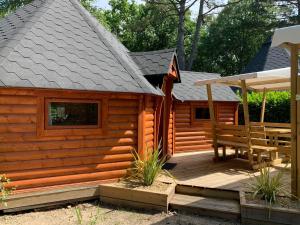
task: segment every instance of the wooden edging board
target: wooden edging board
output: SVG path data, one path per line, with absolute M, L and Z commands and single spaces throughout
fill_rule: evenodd
M 40 208 L 59 205 L 69 203 L 97 198 L 99 195 L 99 185 L 94 185 L 92 186 L 70 187 L 57 190 L 51 190 L 27 193 L 11 195 L 7 200 L 7 206 L 0 205 L 0 210 L 6 213 L 10 212 L 14 212 L 27 210 L 31 209 Z
M 169 203 L 171 199 L 175 193 L 175 188 L 176 184 L 170 182 L 169 186 L 165 192 L 158 192 L 146 190 L 139 190 L 130 188 L 114 186 L 113 184 L 102 184 L 99 186 L 100 196 L 100 201 L 107 203 L 120 205 L 121 206 L 127 206 L 137 208 L 151 209 L 156 210 L 163 211 L 167 212 Z
M 207 197 L 211 197 L 223 199 L 239 200 L 240 196 L 239 195 L 239 191 L 222 189 L 216 188 L 211 188 L 199 186 L 192 185 L 178 184 L 176 186 L 176 193 L 181 194 L 190 195 Z
M 299 224 L 300 218 L 300 210 L 279 207 L 275 207 L 269 208 L 268 206 L 259 204 L 247 203 L 245 193 L 246 192 L 240 191 L 241 216 L 242 220 L 242 224 L 266 224 L 264 225 L 272 224 L 277 225 L 281 224 L 294 225 Z

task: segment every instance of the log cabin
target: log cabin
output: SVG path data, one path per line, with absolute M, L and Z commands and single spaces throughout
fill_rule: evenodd
M 181 82 L 174 84 L 173 97 L 174 95 L 174 116 L 175 126 L 174 136 L 175 146 L 174 153 L 206 150 L 212 148 L 212 139 L 210 118 L 207 93 L 205 86 L 197 87 L 193 84 L 197 81 L 210 78 L 216 78 L 221 76 L 218 74 L 199 72 L 185 71 L 180 71 L 181 77 Z M 227 86 L 221 86 L 212 85 L 212 92 L 214 103 L 215 118 L 219 122 L 227 124 L 238 124 L 238 115 L 239 97 Z
M 141 156 L 145 156 L 147 151 L 157 147 L 162 140 L 163 153 L 170 157 L 175 151 L 175 121 L 176 107 L 180 110 L 181 105 L 205 101 L 205 99 L 195 99 L 182 103 L 182 99 L 174 97 L 173 86 L 181 83 L 181 72 L 178 68 L 176 50 L 172 49 L 148 52 L 131 52 L 124 46 L 75 0 L 35 0 L 2 19 L 0 25 L 0 174 L 5 174 L 12 181 L 9 185 L 16 188 L 17 192 L 39 191 L 51 188 L 59 188 L 111 181 L 124 176 L 133 159 L 132 151 L 137 151 Z M 184 76 L 189 73 L 183 72 Z

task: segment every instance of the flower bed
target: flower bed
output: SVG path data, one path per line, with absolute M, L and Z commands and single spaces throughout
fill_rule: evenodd
M 116 205 L 133 207 L 135 208 L 152 209 L 167 212 L 170 199 L 172 198 L 175 193 L 175 183 L 167 183 L 156 181 L 153 185 L 149 186 L 144 186 L 138 182 L 126 181 L 121 181 L 121 182 L 109 184 L 103 184 L 99 186 L 100 194 L 100 201 Z
M 279 197 L 286 203 L 278 203 L 271 206 L 266 203 L 262 200 L 256 199 L 252 199 L 250 193 L 240 192 L 241 216 L 242 220 L 242 224 L 262 224 L 266 225 L 270 224 L 275 225 L 283 224 L 292 225 L 299 224 L 300 218 L 300 210 L 298 202 L 294 201 L 287 197 Z

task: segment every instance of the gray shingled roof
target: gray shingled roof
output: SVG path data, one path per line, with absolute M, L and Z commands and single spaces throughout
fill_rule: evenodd
M 11 87 L 59 88 L 66 89 L 143 93 L 160 94 L 143 76 L 139 68 L 129 55 L 129 51 L 109 32 L 103 28 L 103 26 L 83 8 L 77 0 L 36 0 L 31 3 L 19 9 L 15 12 L 4 18 L 0 23 L 0 86 Z
M 290 67 L 290 60 L 289 55 L 286 49 L 278 47 L 271 47 L 272 42 L 270 37 L 262 46 L 260 50 L 259 51 L 249 63 L 242 72 L 243 73 L 247 73 L 263 71 L 277 69 L 283 68 Z
M 144 76 L 151 75 L 164 75 L 168 73 L 169 71 L 170 66 L 173 62 L 174 56 L 176 59 L 176 49 L 166 49 L 164 50 L 153 51 L 145 52 L 131 52 L 130 54 L 133 59 L 139 66 Z
M 211 78 L 216 78 L 221 76 L 216 74 L 200 72 L 184 71 L 180 71 L 181 75 L 181 83 L 174 84 L 173 94 L 175 98 L 181 101 L 208 101 L 206 87 L 204 86 L 199 87 L 194 85 L 195 81 L 200 80 Z M 238 96 L 232 91 L 230 87 L 221 85 L 212 85 L 212 93 L 214 101 L 239 101 Z

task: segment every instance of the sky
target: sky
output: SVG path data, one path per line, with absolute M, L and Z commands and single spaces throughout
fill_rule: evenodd
M 96 0 L 95 5 L 99 8 L 105 9 L 109 9 L 109 5 L 108 2 L 110 0 Z M 198 10 L 198 4 L 195 4 L 192 8 L 191 6 L 191 10 L 194 17 L 195 15 L 195 18 Z M 135 2 L 140 3 L 142 3 L 142 0 L 135 0 Z

